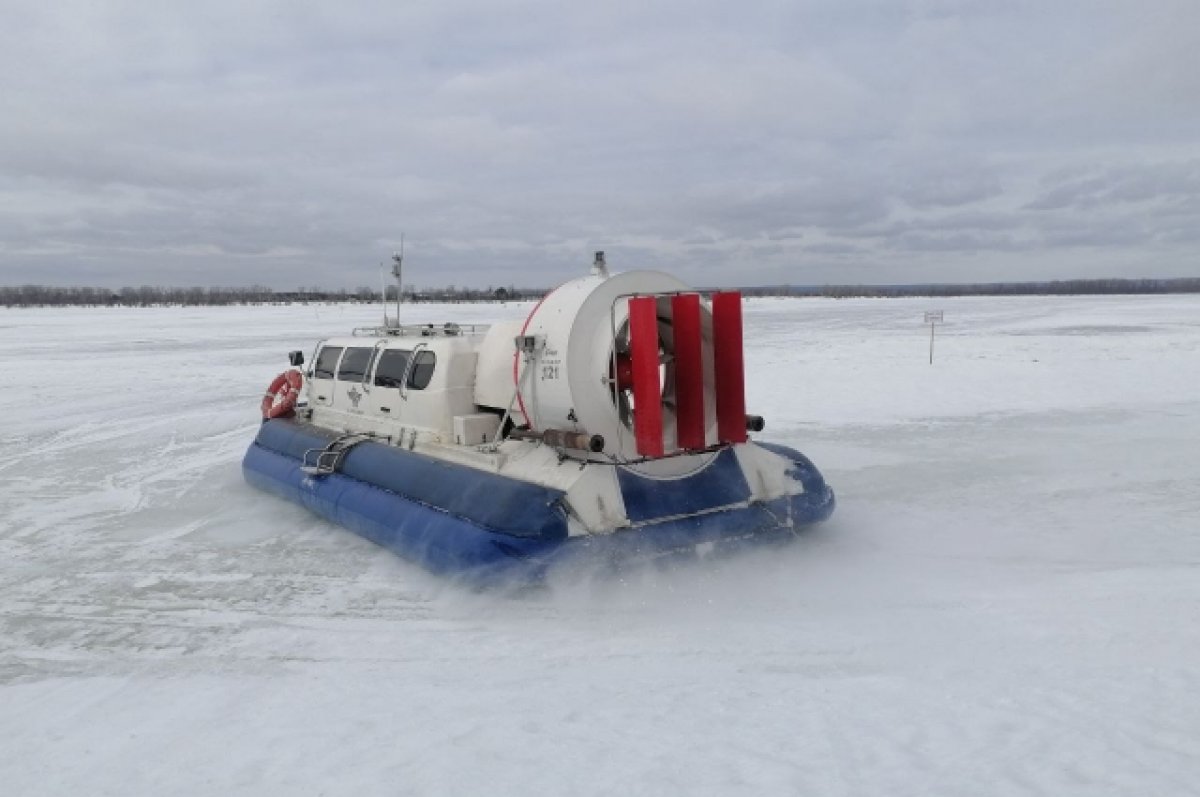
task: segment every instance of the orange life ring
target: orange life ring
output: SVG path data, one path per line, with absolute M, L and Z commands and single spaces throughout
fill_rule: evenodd
M 264 419 L 271 419 L 293 416 L 296 404 L 299 397 L 299 391 L 303 383 L 301 373 L 297 370 L 288 370 L 278 375 L 271 383 L 263 398 L 261 406 L 262 415 Z

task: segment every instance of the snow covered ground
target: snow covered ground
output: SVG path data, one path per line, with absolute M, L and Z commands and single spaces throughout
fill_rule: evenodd
M 746 309 L 750 410 L 768 418 L 763 437 L 799 447 L 816 461 L 840 496 L 834 519 L 789 547 L 664 572 L 638 571 L 619 581 L 586 580 L 516 597 L 471 593 L 431 577 L 351 534 L 243 485 L 238 462 L 258 423 L 258 399 L 291 350 L 376 318 L 377 309 L 351 306 L 167 309 L 0 310 L 0 528 L 0 792 L 6 795 L 135 794 L 357 795 L 433 794 L 1184 795 L 1200 790 L 1200 296 L 919 300 L 751 300 Z M 411 307 L 410 319 L 483 321 L 522 314 L 523 306 Z M 921 312 L 947 311 L 931 367 Z

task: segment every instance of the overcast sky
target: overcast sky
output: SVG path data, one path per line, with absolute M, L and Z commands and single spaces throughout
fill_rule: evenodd
M 792 0 L 785 2 L 415 2 L 153 2 L 0 0 L 0 284 L 377 286 L 378 268 L 406 232 L 406 280 L 419 285 L 550 285 L 586 270 L 593 249 L 606 249 L 613 269 L 662 268 L 700 285 L 915 282 L 1200 275 L 1200 1 Z

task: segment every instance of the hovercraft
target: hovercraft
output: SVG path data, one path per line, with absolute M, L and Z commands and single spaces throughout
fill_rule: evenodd
M 243 472 L 248 483 L 297 503 L 439 574 L 538 580 L 557 566 L 588 561 L 608 564 L 731 548 L 753 541 L 789 539 L 805 526 L 825 520 L 834 509 L 834 495 L 815 466 L 797 450 L 748 439 L 763 428 L 763 419 L 746 413 L 741 295 L 723 290 L 705 297 L 663 272 L 633 271 L 610 275 L 600 252 L 590 273 L 550 291 L 526 317 L 485 327 L 459 324 L 405 325 L 384 316 L 385 324 L 318 342 L 306 372 L 302 351 L 290 353 L 292 369 L 276 377 L 263 401 L 263 423 L 244 457 Z

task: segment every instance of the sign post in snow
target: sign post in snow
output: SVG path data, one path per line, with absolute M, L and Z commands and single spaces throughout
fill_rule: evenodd
M 927 311 L 924 315 L 924 320 L 930 327 L 929 363 L 932 364 L 933 360 L 935 329 L 937 324 L 944 322 L 944 311 L 940 310 L 936 311 Z

